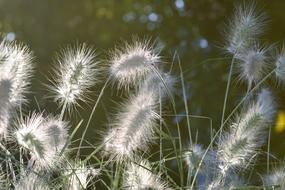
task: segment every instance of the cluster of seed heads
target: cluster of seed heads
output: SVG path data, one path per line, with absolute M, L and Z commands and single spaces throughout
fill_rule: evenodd
M 45 111 L 24 111 L 28 103 L 28 96 L 34 69 L 33 54 L 28 47 L 17 42 L 10 42 L 5 39 L 0 40 L 0 147 L 1 151 L 0 188 L 20 190 L 36 189 L 41 190 L 54 189 L 77 190 L 95 186 L 97 176 L 106 174 L 112 179 L 110 187 L 135 190 L 146 189 L 176 189 L 180 188 L 193 189 L 234 189 L 248 184 L 240 176 L 240 171 L 245 171 L 252 166 L 266 141 L 267 133 L 275 117 L 276 107 L 273 96 L 268 88 L 262 87 L 265 79 L 274 74 L 280 83 L 285 80 L 285 50 L 281 51 L 274 61 L 269 56 L 273 46 L 265 47 L 258 38 L 263 33 L 266 21 L 264 14 L 256 12 L 253 4 L 249 6 L 241 6 L 237 8 L 227 33 L 226 51 L 232 55 L 232 65 L 236 66 L 240 79 L 247 82 L 248 88 L 245 97 L 241 102 L 242 108 L 239 114 L 235 112 L 235 118 L 230 117 L 221 123 L 221 127 L 216 133 L 207 148 L 190 140 L 190 145 L 185 152 L 182 148 L 177 152 L 175 164 L 184 159 L 188 171 L 187 184 L 175 184 L 174 180 L 169 180 L 168 169 L 160 163 L 160 170 L 156 171 L 155 166 L 146 157 L 158 136 L 159 126 L 166 125 L 162 113 L 162 106 L 171 98 L 174 109 L 173 94 L 178 80 L 172 74 L 165 70 L 163 62 L 158 50 L 147 40 L 137 40 L 126 44 L 121 48 L 114 50 L 110 57 L 105 86 L 111 83 L 128 94 L 126 99 L 118 105 L 119 109 L 108 126 L 101 143 L 95 151 L 86 159 L 78 154 L 74 157 L 74 149 L 71 145 L 72 141 L 71 131 L 75 128 L 65 119 L 73 113 L 66 114 L 67 110 L 71 111 L 76 106 L 87 101 L 92 87 L 97 84 L 100 65 L 94 50 L 86 44 L 68 47 L 61 52 L 56 60 L 53 75 L 49 80 L 50 100 L 57 103 L 62 112 L 50 114 Z M 264 185 L 278 185 L 285 190 L 285 170 L 277 169 L 264 177 Z M 101 159 L 94 159 L 98 167 L 92 165 L 88 162 L 99 151 Z M 108 173 L 108 166 L 117 168 L 114 173 Z M 101 96 L 99 96 L 92 112 L 94 111 Z M 184 172 L 183 168 L 179 168 L 181 176 Z

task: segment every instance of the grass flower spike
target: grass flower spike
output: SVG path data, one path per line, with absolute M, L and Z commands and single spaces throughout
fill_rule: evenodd
M 67 124 L 52 117 L 44 118 L 41 114 L 37 114 L 33 113 L 31 116 L 24 121 L 21 121 L 18 128 L 15 133 L 16 138 L 19 144 L 20 145 L 25 148 L 30 152 L 31 157 L 31 161 L 35 162 L 35 165 L 41 168 L 47 169 L 47 170 L 55 168 L 60 165 L 63 159 L 64 155 L 61 154 L 65 145 L 67 141 Z
M 254 3 L 250 4 L 252 5 L 246 6 L 240 6 L 236 9 L 233 20 L 230 22 L 229 27 L 229 31 L 227 34 L 227 43 L 226 47 L 227 51 L 235 55 L 237 53 L 250 47 L 251 43 L 255 41 L 258 36 L 263 33 L 265 24 L 266 22 L 266 18 L 264 14 L 259 14 L 255 9 Z
M 11 84 L 10 94 L 9 97 L 9 101 L 12 106 L 18 106 L 26 101 L 25 95 L 28 93 L 28 88 L 30 85 L 30 79 L 32 75 L 33 71 L 33 66 L 32 62 L 33 58 L 32 53 L 27 46 L 22 45 L 15 42 L 8 42 L 4 39 L 0 44 L 0 80 L 10 80 Z
M 55 102 L 56 101 L 62 105 L 66 104 L 69 107 L 75 104 L 80 100 L 82 101 L 86 100 L 86 92 L 95 84 L 96 80 L 95 74 L 97 70 L 96 67 L 97 63 L 95 59 L 95 52 L 85 44 L 81 44 L 74 48 L 70 47 L 63 51 L 58 60 L 59 65 L 55 70 L 55 75 L 54 79 L 50 88 L 54 93 Z
M 156 112 L 156 96 L 151 91 L 147 93 L 138 94 L 137 96 L 132 96 L 128 102 L 122 105 L 122 111 L 117 115 L 116 120 L 112 125 L 113 127 L 106 136 L 104 140 L 105 146 L 105 150 L 118 160 L 120 160 L 125 157 L 132 158 L 138 150 L 147 150 L 148 145 L 152 140 L 154 134 L 154 130 L 153 128 L 156 124 L 156 120 L 161 118 Z
M 227 173 L 229 169 L 234 169 L 240 167 L 245 167 L 265 141 L 266 137 L 265 132 L 266 129 L 272 121 L 275 111 L 275 105 L 272 99 L 270 92 L 264 89 L 257 97 L 257 101 L 249 106 L 246 112 L 239 117 L 237 117 L 236 121 L 230 126 L 230 130 L 222 137 L 218 143 L 218 150 L 219 158 L 221 162 L 219 167 L 223 175 Z
M 66 179 L 64 190 L 78 190 L 85 189 L 87 188 L 90 181 L 95 177 L 99 175 L 99 170 L 88 167 L 80 161 L 81 162 L 79 162 L 75 164 L 69 165 L 65 172 L 64 177 L 65 175 Z
M 150 45 L 148 41 L 138 42 L 140 41 L 136 41 L 130 44 L 126 44 L 123 49 L 119 49 L 114 52 L 112 57 L 110 61 L 110 66 L 109 70 L 111 79 L 118 83 L 118 88 L 122 88 L 129 89 L 129 86 L 136 86 L 144 79 L 146 75 L 153 72 L 153 69 L 157 67 L 160 62 L 160 56 L 155 52 L 154 48 Z
M 18 182 L 15 186 L 15 190 L 49 190 L 51 189 L 48 185 L 46 181 L 38 175 L 36 173 L 30 172 L 28 174 L 22 175 Z
M 284 168 L 282 169 L 276 169 L 273 171 L 268 175 L 264 176 L 263 180 L 266 186 L 268 186 L 279 185 L 280 189 L 283 190 L 285 189 L 285 173 Z
M 275 63 L 275 72 L 276 78 L 283 82 L 285 81 L 285 49 L 283 49 L 279 55 L 278 54 L 277 59 Z
M 10 114 L 11 105 L 9 101 L 11 93 L 11 80 L 0 80 L 0 106 L 1 104 L 0 111 L 0 136 L 2 136 L 6 137 L 8 130 L 8 128 L 10 117 L 11 112 Z
M 263 76 L 265 72 L 268 67 L 266 54 L 268 50 L 268 48 L 259 48 L 256 44 L 253 48 L 249 49 L 247 49 L 239 54 L 238 54 L 237 58 L 241 60 L 242 61 L 239 65 L 240 73 L 240 78 L 243 80 L 247 81 L 250 87 L 255 81 L 255 83 L 259 81 Z
M 172 188 L 168 188 L 166 183 L 162 181 L 160 175 L 154 174 L 152 169 L 150 165 L 147 161 L 142 161 L 138 164 L 134 163 L 130 163 L 124 175 L 124 187 L 129 190 L 153 189 L 160 190 L 169 190 Z

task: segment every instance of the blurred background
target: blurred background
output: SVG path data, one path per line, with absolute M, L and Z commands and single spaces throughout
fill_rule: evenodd
M 42 83 L 47 83 L 46 75 L 51 71 L 57 52 L 67 45 L 79 42 L 86 42 L 95 47 L 98 54 L 98 58 L 104 60 L 108 59 L 108 53 L 116 46 L 122 45 L 122 41 L 131 41 L 131 36 L 135 35 L 141 38 L 150 37 L 163 47 L 162 56 L 166 62 L 171 63 L 175 52 L 179 55 L 185 79 L 188 105 L 190 110 L 190 114 L 209 117 L 212 119 L 214 129 L 220 125 L 224 95 L 226 86 L 227 72 L 229 68 L 229 59 L 219 59 L 227 57 L 222 48 L 225 41 L 223 33 L 226 29 L 228 19 L 232 16 L 234 5 L 243 1 L 212 0 L 118 0 L 13 0 L 0 0 L 0 31 L 10 40 L 21 40 L 34 51 L 37 65 L 29 108 L 37 109 L 35 98 L 39 102 L 41 109 L 45 109 L 55 114 L 59 112 L 55 105 L 43 97 L 48 93 Z M 265 42 L 274 43 L 281 48 L 285 35 L 284 0 L 275 0 L 271 1 L 259 0 L 257 6 L 268 15 L 270 21 L 266 33 L 262 38 Z M 101 135 L 106 127 L 106 121 L 112 118 L 117 106 L 115 101 L 122 100 L 124 95 L 120 95 L 115 91 L 109 88 L 93 118 L 92 123 L 88 131 L 87 140 L 96 144 L 100 143 Z M 283 110 L 285 110 L 284 101 L 285 88 L 277 86 L 273 80 L 266 85 L 273 90 L 279 105 L 279 118 L 272 130 L 271 145 L 271 152 L 282 160 L 285 153 L 285 118 Z M 191 118 L 191 126 L 198 141 L 205 145 L 209 142 L 210 122 L 206 119 Z M 233 108 L 245 93 L 245 87 L 237 81 L 236 74 L 231 87 L 227 113 Z M 91 102 L 73 116 L 72 122 L 76 124 L 81 118 L 86 119 L 88 118 L 94 102 Z M 176 100 L 178 113 L 185 114 L 182 98 L 182 90 L 176 90 Z M 91 97 L 95 101 L 106 76 L 102 76 L 102 81 L 93 90 Z M 185 118 L 178 117 L 168 119 L 169 126 L 177 120 L 185 124 Z M 183 144 L 187 146 L 187 126 L 183 124 L 183 140 Z M 174 74 L 179 75 L 177 59 L 174 63 Z M 170 69 L 170 64 L 166 64 L 166 69 Z

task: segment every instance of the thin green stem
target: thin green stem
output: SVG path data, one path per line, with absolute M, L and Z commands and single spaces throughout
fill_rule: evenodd
M 247 95 L 243 97 L 243 98 L 239 103 L 232 111 L 225 120 L 222 124 L 221 128 L 222 127 L 223 127 L 233 115 L 237 110 L 244 102 L 248 97 L 248 95 L 255 91 L 257 88 L 258 90 L 258 87 L 270 77 L 275 71 L 275 69 L 274 69 L 269 73 L 261 80 L 248 92 L 250 93 L 247 93 Z
M 162 133 L 160 132 L 159 136 L 160 144 L 159 142 L 160 146 L 160 160 L 164 159 L 163 158 L 162 147 L 162 139 L 163 141 L 162 137 Z M 162 102 L 160 94 L 161 96 L 161 90 L 159 87 L 159 113 L 162 118 L 161 114 L 162 116 Z M 159 123 L 160 125 L 160 131 L 162 131 L 162 123 L 163 125 L 162 120 L 161 118 Z M 162 169 L 162 162 L 160 162 L 159 166 L 159 170 L 161 173 Z
M 267 174 L 269 174 L 270 166 L 270 148 L 271 134 L 271 127 L 269 127 L 268 139 L 267 150 Z
M 78 158 L 80 154 L 80 147 L 82 146 L 83 140 L 89 127 L 94 114 L 99 102 L 101 99 L 104 93 L 106 87 L 110 80 L 110 76 L 106 81 L 104 85 L 101 90 L 96 102 L 95 103 L 95 104 L 92 110 L 89 118 L 85 128 L 82 135 L 79 146 L 77 153 L 76 159 L 77 158 Z
M 166 90 L 167 94 L 169 98 L 175 115 L 177 115 L 175 103 L 174 98 L 167 85 L 163 79 L 163 78 L 160 73 L 157 69 L 156 67 L 152 66 L 152 70 L 155 72 L 162 82 Z M 182 160 L 180 159 L 178 163 L 178 170 L 179 168 L 180 177 L 181 187 L 184 183 L 183 174 L 183 169 Z M 176 123 L 178 136 L 179 138 L 179 151 L 181 158 L 182 156 L 182 147 L 180 127 L 177 121 Z M 178 159 L 177 160 L 178 162 Z
M 221 123 L 221 127 L 223 124 L 225 115 L 227 102 L 228 98 L 229 90 L 231 82 L 232 72 L 233 74 L 233 68 L 235 59 L 235 55 L 232 59 L 230 67 L 229 75 L 228 76 L 226 89 L 224 101 L 223 106 L 222 114 Z
M 61 112 L 60 116 L 60 120 L 63 120 L 64 115 L 67 105 L 67 101 L 64 101 L 64 102 Z
M 182 86 L 183 96 L 184 105 L 185 107 L 185 111 L 187 116 L 186 118 L 188 130 L 190 143 L 190 145 L 191 147 L 193 143 L 192 138 L 190 123 L 190 120 L 188 116 L 189 115 L 189 111 L 187 101 L 185 87 L 184 78 L 182 69 L 180 61 L 180 59 L 178 59 L 178 63 L 180 71 L 180 77 Z
M 117 162 L 116 167 L 114 179 L 113 188 L 114 190 L 119 188 L 119 185 L 121 173 L 121 163 L 119 162 Z

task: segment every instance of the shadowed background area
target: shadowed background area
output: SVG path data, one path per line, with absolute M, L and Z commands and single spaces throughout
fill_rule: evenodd
M 142 0 L 138 1 L 132 0 L 60 0 L 0 0 L 0 31 L 10 40 L 17 40 L 22 41 L 34 51 L 37 65 L 36 72 L 33 82 L 31 100 L 27 108 L 38 109 L 35 99 L 39 102 L 41 109 L 45 109 L 55 114 L 59 112 L 56 105 L 44 98 L 48 92 L 42 84 L 48 82 L 46 77 L 51 71 L 57 52 L 70 43 L 86 42 L 94 47 L 98 54 L 98 59 L 107 60 L 109 51 L 115 47 L 122 45 L 122 41 L 131 41 L 132 36 L 137 36 L 141 38 L 149 37 L 159 45 L 164 48 L 162 52 L 163 60 L 168 63 L 166 69 L 170 68 L 173 56 L 177 53 L 182 64 L 185 79 L 188 105 L 190 110 L 190 114 L 209 117 L 213 119 L 213 127 L 217 128 L 220 123 L 228 69 L 230 60 L 221 58 L 227 58 L 222 49 L 225 38 L 223 34 L 227 21 L 233 13 L 234 6 L 239 1 L 215 0 Z M 280 47 L 285 35 L 285 23 L 284 10 L 285 4 L 284 0 L 267 1 L 258 1 L 258 7 L 265 11 L 270 20 L 266 34 L 261 38 L 266 42 L 274 43 L 279 42 L 275 45 Z M 89 142 L 100 143 L 100 135 L 106 126 L 107 118 L 111 119 L 117 105 L 116 101 L 121 101 L 124 96 L 109 88 L 94 116 L 86 138 Z M 285 115 L 281 110 L 285 110 L 284 103 L 284 88 L 274 92 L 279 105 L 279 121 L 272 131 L 271 152 L 282 159 L 285 152 Z M 198 141 L 205 145 L 209 144 L 210 125 L 208 120 L 191 118 L 191 126 L 194 132 L 193 136 L 198 136 Z M 82 118 L 86 121 L 106 77 L 101 73 L 100 79 L 91 96 L 92 101 L 86 105 L 82 104 L 84 109 L 78 108 L 78 113 L 74 114 L 72 123 L 76 123 Z M 237 81 L 237 76 L 235 75 L 230 94 L 227 113 L 233 108 L 245 93 L 245 87 Z M 184 114 L 184 109 L 181 90 L 177 90 L 175 95 L 178 113 Z M 187 128 L 185 124 L 183 139 L 183 143 L 187 145 Z M 176 58 L 173 73 L 179 76 L 179 70 Z M 181 123 L 185 122 L 185 118 L 176 117 Z M 267 86 L 276 85 L 275 82 L 268 82 Z M 176 118 L 169 118 L 169 126 Z M 81 137 L 79 132 L 77 137 Z

